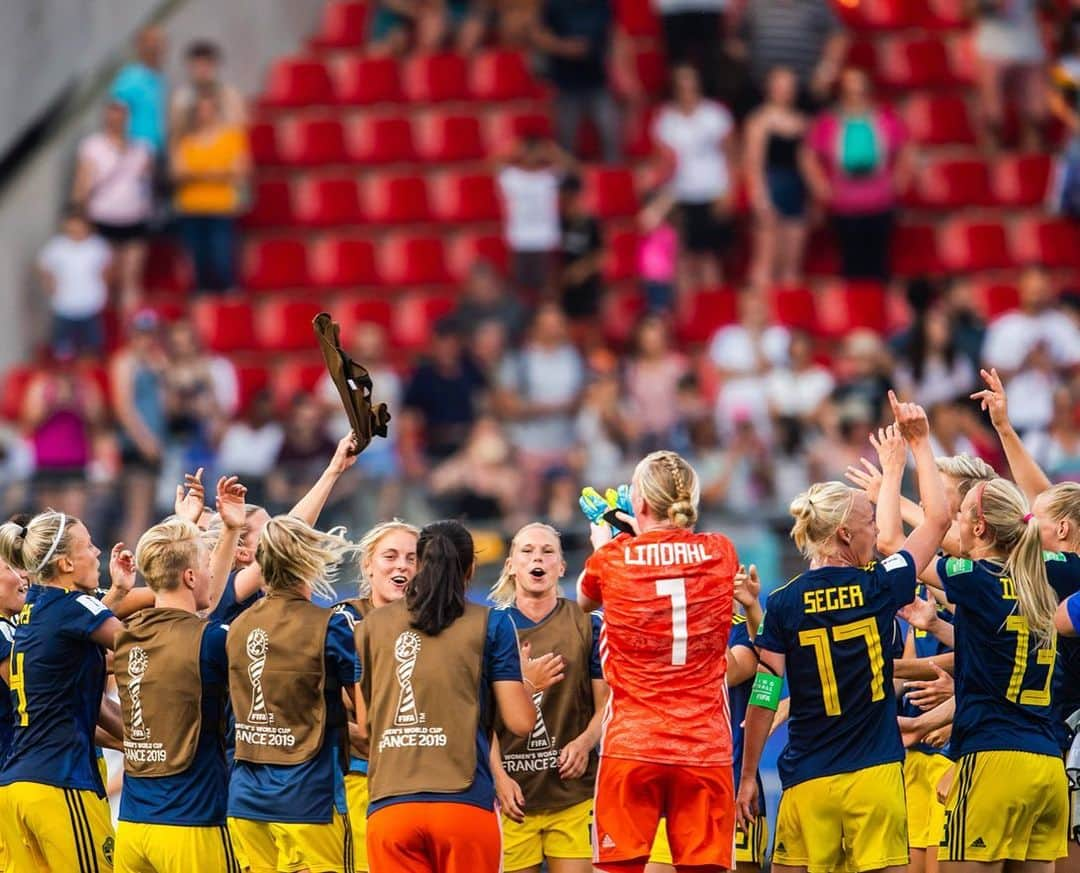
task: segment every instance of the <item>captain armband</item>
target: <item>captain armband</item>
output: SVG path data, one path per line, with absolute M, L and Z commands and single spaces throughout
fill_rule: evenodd
M 757 672 L 750 694 L 749 704 L 776 711 L 780 700 L 782 685 L 782 678 L 762 672 Z

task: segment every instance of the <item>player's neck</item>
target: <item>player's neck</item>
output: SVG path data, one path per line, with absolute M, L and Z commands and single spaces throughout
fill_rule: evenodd
M 977 545 L 970 550 L 969 557 L 973 560 L 991 560 L 1003 563 L 1007 560 L 1007 556 L 1001 555 L 993 543 L 992 544 Z
M 540 597 L 523 596 L 519 595 L 515 601 L 515 606 L 525 617 L 534 622 L 538 622 L 550 614 L 557 604 L 557 592 L 553 591 Z
M 182 586 L 176 590 L 157 592 L 155 596 L 155 607 L 173 609 L 193 613 L 197 613 L 197 606 L 194 594 L 192 590 Z

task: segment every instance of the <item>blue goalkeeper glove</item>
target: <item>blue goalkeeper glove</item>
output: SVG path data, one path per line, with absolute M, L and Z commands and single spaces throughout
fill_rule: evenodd
M 605 523 L 603 518 L 604 514 L 610 510 L 611 506 L 599 493 L 593 486 L 587 486 L 582 490 L 578 505 L 591 524 L 601 525 Z

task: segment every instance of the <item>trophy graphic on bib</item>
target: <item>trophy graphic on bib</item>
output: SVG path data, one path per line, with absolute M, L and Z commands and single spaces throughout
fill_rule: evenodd
M 140 647 L 133 647 L 130 653 L 128 663 L 128 673 L 131 680 L 128 687 L 131 703 L 131 726 L 130 733 L 133 740 L 139 741 L 148 740 L 151 731 L 144 724 L 141 700 L 141 682 L 149 664 L 148 654 Z
M 250 660 L 248 668 L 248 673 L 252 686 L 252 701 L 248 719 L 249 723 L 259 723 L 264 724 L 270 722 L 270 717 L 267 711 L 261 681 L 266 662 L 266 657 L 269 645 L 269 636 L 262 628 L 256 628 L 249 633 L 246 644 L 246 650 Z
M 396 641 L 394 652 L 398 665 L 396 671 L 397 678 L 401 690 L 394 720 L 395 725 L 401 727 L 418 725 L 420 719 L 411 681 L 421 645 L 421 638 L 414 632 L 408 631 L 401 634 Z
M 534 727 L 529 736 L 527 743 L 527 750 L 531 752 L 546 751 L 550 749 L 552 744 L 544 718 L 541 706 L 543 698 L 543 691 L 536 691 L 532 696 L 536 712 L 536 719 Z

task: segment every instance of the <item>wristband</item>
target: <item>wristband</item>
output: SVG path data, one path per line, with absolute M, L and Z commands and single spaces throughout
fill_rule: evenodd
M 776 712 L 779 703 L 782 685 L 782 681 L 780 677 L 759 671 L 755 677 L 750 696 L 749 703 Z

